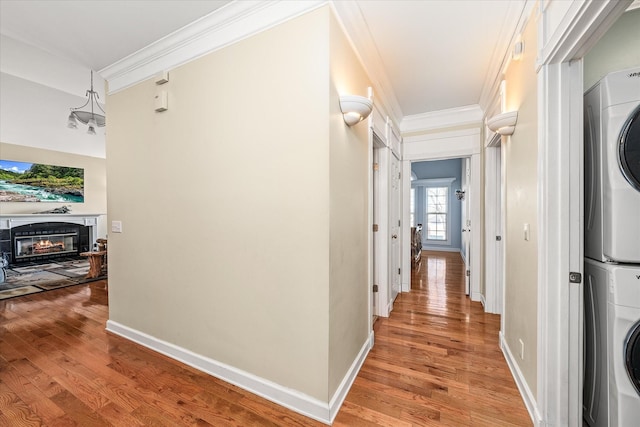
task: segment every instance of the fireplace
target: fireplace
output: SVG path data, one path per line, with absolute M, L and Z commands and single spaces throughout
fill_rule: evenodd
M 86 226 L 61 222 L 47 222 L 24 225 L 11 229 L 12 264 L 19 264 L 27 262 L 43 262 L 62 257 L 78 256 L 80 252 L 90 251 L 89 234 Z
M 19 214 L 10 216 L 0 216 L 0 252 L 8 254 L 8 259 L 11 265 L 19 265 L 52 262 L 59 258 L 77 257 L 82 252 L 91 251 L 97 236 L 97 220 L 99 215 L 78 215 L 70 214 L 58 215 Z

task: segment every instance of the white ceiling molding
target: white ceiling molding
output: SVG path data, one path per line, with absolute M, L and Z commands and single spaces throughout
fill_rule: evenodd
M 594 45 L 625 11 L 631 4 L 632 0 L 613 0 L 586 2 L 579 0 L 572 0 L 568 7 L 566 3 L 560 2 L 545 3 L 542 13 L 544 16 L 562 13 L 562 19 L 555 27 L 547 30 L 548 34 L 544 34 L 538 47 L 537 68 L 545 64 L 558 63 L 581 57 Z M 561 4 L 563 8 L 560 12 L 555 12 L 555 3 Z M 554 21 L 550 18 L 543 18 L 547 21 Z
M 460 107 L 408 116 L 404 117 L 400 126 L 402 133 L 409 133 L 469 125 L 481 125 L 484 116 L 484 112 L 479 105 L 471 105 Z
M 232 2 L 194 22 L 109 66 L 99 70 L 99 74 L 109 82 L 109 93 L 113 93 L 131 86 L 164 71 L 169 70 L 197 58 L 263 31 L 315 9 L 327 3 L 327 0 L 289 1 L 253 1 Z
M 413 160 L 418 161 L 427 158 L 431 160 L 456 158 L 461 157 L 466 157 L 473 154 L 479 154 L 481 150 L 480 133 L 480 128 L 458 130 L 441 132 L 411 136 L 403 138 L 403 160 Z
M 487 110 L 492 101 L 499 93 L 500 83 L 510 61 L 514 45 L 518 37 L 522 32 L 531 14 L 536 2 L 530 0 L 526 0 L 521 2 L 509 2 L 509 9 L 508 14 L 503 22 L 499 40 L 504 42 L 500 44 L 497 44 L 492 54 L 491 61 L 492 65 L 487 73 L 480 97 L 479 103 L 482 109 Z
M 339 22 L 352 45 L 359 59 L 372 82 L 374 93 L 374 101 L 379 100 L 378 104 L 382 104 L 389 110 L 391 110 L 391 119 L 395 122 L 399 124 L 403 117 L 403 113 L 397 100 L 391 84 L 386 74 L 385 68 L 364 18 L 360 9 L 356 2 L 346 1 L 330 1 Z

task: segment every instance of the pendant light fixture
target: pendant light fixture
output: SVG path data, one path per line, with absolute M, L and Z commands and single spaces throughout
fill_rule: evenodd
M 93 71 L 91 71 L 91 84 L 90 89 L 86 91 L 87 101 L 81 106 L 76 108 L 72 108 L 68 118 L 67 127 L 73 129 L 77 129 L 79 120 L 79 122 L 88 126 L 87 133 L 91 135 L 96 135 L 96 127 L 104 127 L 106 123 L 105 114 L 106 114 L 98 102 L 99 96 L 93 87 Z M 99 114 L 97 111 L 101 112 L 103 114 Z

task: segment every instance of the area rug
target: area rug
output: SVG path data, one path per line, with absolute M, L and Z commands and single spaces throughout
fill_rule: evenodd
M 30 294 L 79 284 L 97 280 L 105 279 L 107 275 L 89 279 L 86 278 L 89 268 L 89 262 L 85 258 L 79 259 L 71 258 L 53 263 L 15 266 L 17 267 L 6 268 L 7 277 L 4 283 L 0 283 L 0 300 L 17 297 Z

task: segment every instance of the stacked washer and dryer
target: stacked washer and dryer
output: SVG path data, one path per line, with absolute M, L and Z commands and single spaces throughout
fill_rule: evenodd
M 584 105 L 585 119 L 585 202 L 584 211 L 585 233 L 585 293 L 584 298 L 585 320 L 585 356 L 583 398 L 585 421 L 592 427 L 623 427 L 640 426 L 640 67 L 609 74 L 585 93 Z

